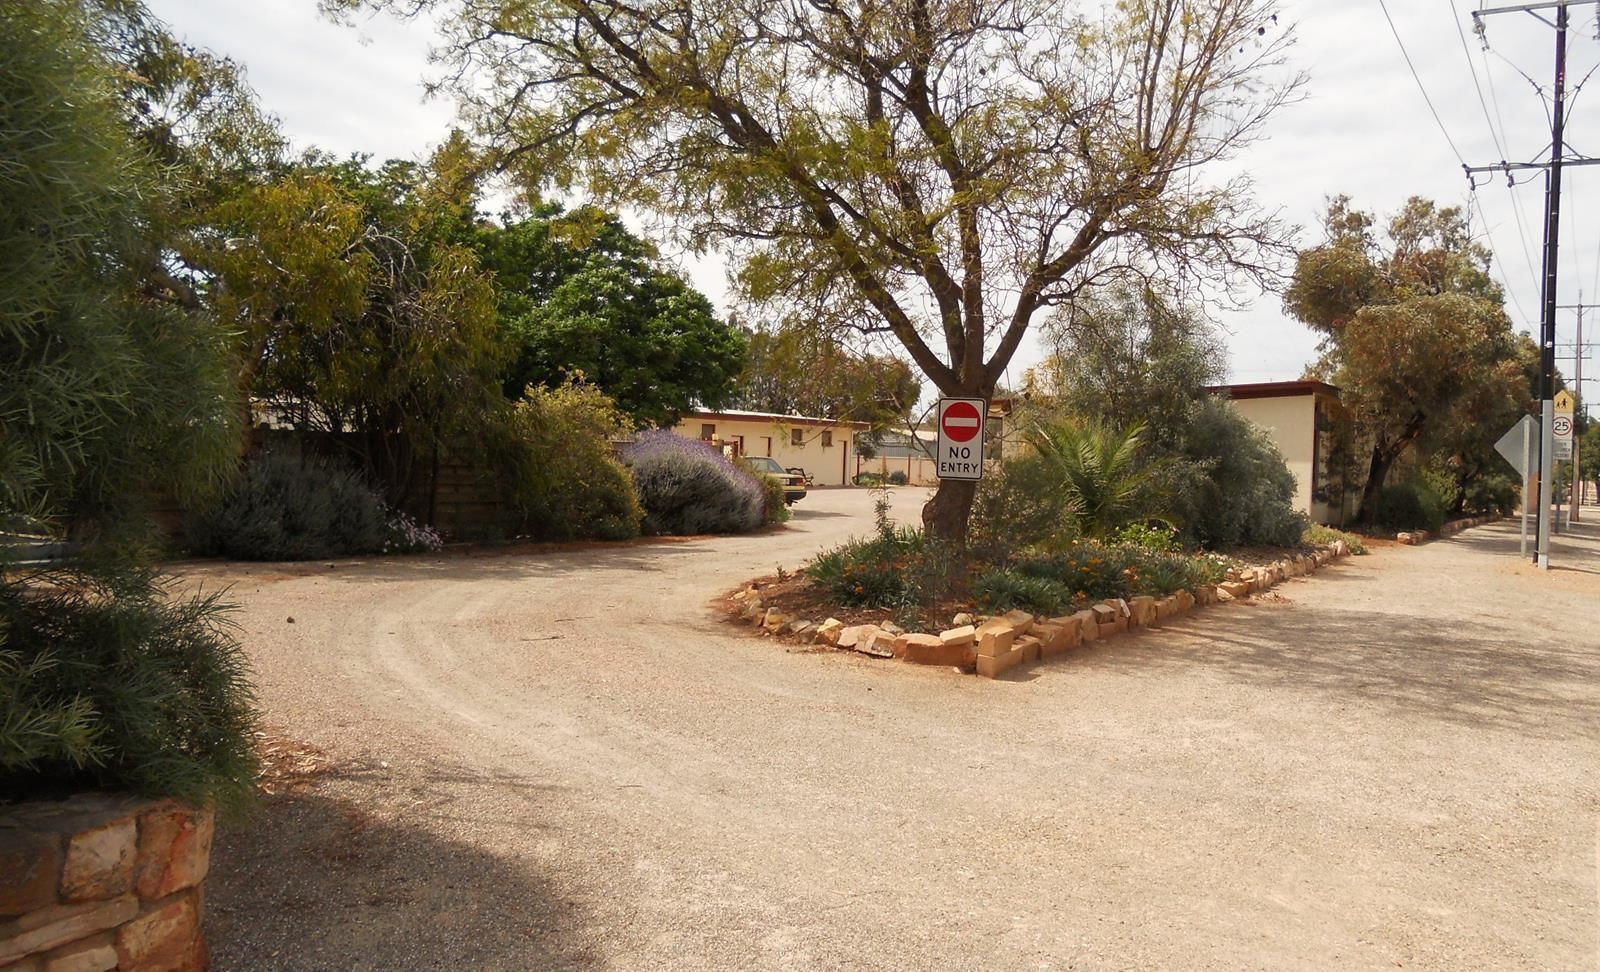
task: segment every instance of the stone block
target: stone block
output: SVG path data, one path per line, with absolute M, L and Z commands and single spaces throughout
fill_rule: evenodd
M 1015 635 L 1019 637 L 1030 633 L 1035 622 L 1034 616 L 1027 612 L 1019 610 L 1013 610 L 1008 612 L 999 619 L 1010 625 Z
M 791 620 L 783 613 L 776 608 L 769 608 L 763 617 L 762 625 L 767 631 L 775 633 Z
M 1249 583 L 1244 581 L 1235 581 L 1219 584 L 1219 592 L 1227 595 L 1230 600 L 1248 597 L 1252 591 Z
M 979 656 L 998 657 L 1012 650 L 1015 634 L 1011 626 L 1003 621 L 991 621 L 976 630 Z
M 1046 658 L 1053 657 L 1065 649 L 1061 645 L 1061 626 L 1048 621 L 1040 621 L 1035 624 L 1031 636 L 1039 640 L 1041 647 L 1041 657 Z
M 836 645 L 841 648 L 854 649 L 865 639 L 869 638 L 880 629 L 875 625 L 866 624 L 849 626 L 841 628 Z
M 0 916 L 22 914 L 56 903 L 64 854 L 60 836 L 53 833 L 40 833 L 24 828 L 0 827 Z
M 976 644 L 976 630 L 971 624 L 967 624 L 943 631 L 939 636 L 941 642 L 947 645 L 957 647 Z
M 923 634 L 905 635 L 905 660 L 914 664 L 963 666 L 972 664 L 976 656 L 976 648 L 972 639 L 962 643 L 947 643 L 938 636 Z
M 1101 603 L 1092 606 L 1091 610 L 1094 616 L 1096 624 L 1106 624 L 1119 618 L 1119 614 L 1118 609 L 1107 603 Z
M 195 967 L 183 964 L 194 952 L 199 935 L 199 908 L 197 891 L 191 890 L 157 903 L 133 920 L 121 926 L 116 932 L 116 947 L 120 967 L 124 969 L 185 969 Z
M 952 619 L 952 625 L 957 627 L 974 625 L 975 619 L 971 613 L 963 612 L 955 615 Z
M 1187 612 L 1196 606 L 1196 598 L 1192 593 L 1186 590 L 1181 590 L 1174 595 L 1177 605 L 1176 609 L 1177 613 Z
M 891 621 L 884 621 L 879 627 L 883 630 L 893 635 L 897 636 L 905 633 L 904 629 Z
M 1231 602 L 1236 599 L 1222 585 L 1217 587 L 1214 591 L 1214 598 L 1216 603 L 1226 603 Z
M 137 824 L 131 815 L 74 834 L 69 838 L 61 882 L 61 898 L 70 902 L 109 899 L 127 893 L 134 885 L 134 868 L 137 851 Z
M 1109 622 L 1104 622 L 1099 625 L 1099 637 L 1103 638 L 1110 637 L 1125 632 L 1128 626 L 1128 622 L 1126 618 L 1117 618 Z
M 814 637 L 817 642 L 832 645 L 838 645 L 840 633 L 844 628 L 843 622 L 836 618 L 830 617 L 817 627 Z
M 1073 617 L 1078 619 L 1080 623 L 1079 630 L 1081 641 L 1087 641 L 1095 640 L 1098 636 L 1098 619 L 1091 610 L 1084 610 L 1074 614 Z
M 856 643 L 855 647 L 856 651 L 876 657 L 887 658 L 895 657 L 895 641 L 898 636 L 880 628 L 875 628 L 871 633 Z
M 1156 622 L 1161 622 L 1169 619 L 1177 613 L 1177 601 L 1174 596 L 1170 595 L 1156 600 L 1155 606 Z
M 1003 654 L 991 656 L 979 654 L 976 658 L 977 671 L 979 675 L 990 678 L 994 678 L 1017 666 L 1022 660 L 1022 651 L 1017 648 L 1013 648 Z
M 1153 596 L 1141 595 L 1128 600 L 1129 613 L 1127 616 L 1131 626 L 1150 626 L 1157 618 L 1157 601 Z
M 1032 663 L 1040 661 L 1042 657 L 1042 643 L 1040 639 L 1032 635 L 1024 635 L 1015 639 L 1014 650 L 1022 652 L 1023 663 Z
M 119 959 L 115 946 L 115 934 L 108 931 L 57 949 L 46 956 L 42 964 L 42 972 L 106 972 L 117 968 Z
M 0 924 L 0 965 L 37 953 L 44 952 L 118 926 L 133 919 L 139 913 L 139 901 L 134 895 L 128 894 L 111 900 L 55 905 L 37 910 Z
M 199 885 L 207 874 L 214 831 L 214 814 L 208 810 L 201 810 L 174 802 L 143 813 L 139 819 L 137 891 L 145 899 L 164 898 L 175 892 Z

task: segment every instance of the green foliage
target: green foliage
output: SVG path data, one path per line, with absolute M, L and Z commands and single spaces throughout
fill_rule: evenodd
M 833 333 L 808 318 L 801 322 L 790 320 L 777 327 L 746 330 L 748 350 L 738 386 L 729 405 L 758 411 L 815 416 L 870 423 L 871 428 L 859 435 L 867 450 L 860 454 L 869 459 L 874 438 L 889 427 L 904 424 L 921 395 L 921 382 L 912 366 L 893 356 L 853 352 Z
M 769 525 L 785 523 L 791 518 L 792 514 L 786 501 L 784 484 L 773 476 L 753 472 L 759 481 L 765 493 L 765 522 Z
M 886 481 L 889 486 L 905 486 L 908 482 L 908 476 L 903 470 L 894 470 L 889 473 Z
M 972 592 L 977 608 L 984 613 L 996 614 L 1015 609 L 1021 609 L 1035 614 L 1056 615 L 1069 611 L 1073 605 L 1075 594 L 1071 588 L 1052 578 L 1033 575 L 1010 569 L 999 569 L 978 575 L 972 582 Z
M 623 456 L 633 474 L 640 503 L 644 510 L 643 531 L 652 534 L 688 535 L 749 532 L 767 523 L 767 491 L 745 466 L 731 462 L 719 451 L 697 440 L 691 440 L 664 430 L 643 433 Z
M 968 545 L 979 559 L 999 560 L 1010 554 L 1035 548 L 1054 549 L 1077 538 L 1077 523 L 1066 492 L 1061 488 L 1055 467 L 1036 452 L 1011 457 L 989 470 L 978 484 L 969 525 Z
M 1113 544 L 1132 546 L 1150 550 L 1170 552 L 1180 550 L 1182 546 L 1174 529 L 1164 524 L 1130 523 L 1115 534 L 1111 539 Z
M 879 492 L 875 502 L 876 530 L 871 537 L 853 540 L 820 554 L 807 565 L 807 574 L 836 604 L 895 609 L 898 622 L 908 630 L 919 630 L 921 616 L 956 588 L 962 575 L 963 557 L 958 547 L 915 528 L 895 526 L 890 519 L 887 492 Z
M 1190 543 L 1211 550 L 1246 545 L 1294 546 L 1299 543 L 1307 519 L 1293 508 L 1296 482 L 1271 436 L 1245 419 L 1228 402 L 1208 396 L 1195 407 L 1182 432 L 1181 451 L 1160 481 L 1176 519 L 1183 524 L 1182 536 Z
M 1373 216 L 1351 208 L 1346 196 L 1332 200 L 1325 221 L 1327 242 L 1302 252 L 1284 305 L 1291 314 L 1325 335 L 1324 352 L 1315 372 L 1340 387 L 1349 440 L 1366 444 L 1368 456 L 1352 470 L 1365 479 L 1358 517 L 1367 523 L 1380 516 L 1381 494 L 1391 470 L 1408 450 L 1417 449 L 1424 463 L 1435 455 L 1453 460 L 1456 482 L 1448 492 L 1460 497 L 1473 477 L 1495 468 L 1487 448 L 1527 406 L 1532 347 L 1514 333 L 1503 306 L 1503 292 L 1489 274 L 1489 250 L 1475 239 L 1466 212 L 1414 197 L 1386 223 L 1388 246 L 1379 245 Z
M 503 380 L 507 393 L 518 396 L 527 385 L 556 386 L 575 374 L 597 385 L 634 421 L 667 424 L 696 404 L 718 407 L 729 397 L 744 361 L 745 341 L 738 331 L 715 317 L 710 301 L 672 272 L 658 267 L 648 245 L 631 234 L 617 217 L 586 206 L 567 215 L 548 205 L 533 217 L 501 227 L 479 228 L 476 244 L 486 269 L 494 273 L 503 338 L 513 352 Z
M 1164 518 L 1168 497 L 1158 496 L 1150 489 L 1156 468 L 1138 463 L 1144 429 L 1136 425 L 1117 433 L 1096 424 L 1057 419 L 1036 425 L 1028 434 L 1028 442 L 1039 454 L 1052 480 L 1049 487 L 1060 494 L 1065 512 L 1074 520 L 1077 534 L 1089 538 L 1105 538 L 1131 522 Z
M 1436 531 L 1446 521 L 1447 509 L 1445 501 L 1427 481 L 1419 478 L 1411 482 L 1391 485 L 1384 488 L 1378 498 L 1376 522 L 1387 529 Z
M 509 429 L 510 440 L 497 456 L 508 481 L 512 503 L 521 512 L 521 531 L 540 539 L 561 540 L 580 538 L 622 540 L 638 536 L 644 513 L 635 492 L 633 477 L 617 456 L 611 442 L 631 433 L 631 422 L 600 389 L 569 380 L 555 387 L 529 386 L 515 409 Z
M 1343 540 L 1353 555 L 1365 555 L 1369 552 L 1361 536 L 1318 524 L 1307 524 L 1302 537 L 1302 543 L 1323 546 L 1330 545 L 1336 541 Z
M 253 795 L 257 766 L 252 744 L 256 724 L 246 665 L 221 603 L 213 596 L 173 599 L 144 577 L 122 576 L 115 590 L 72 583 L 63 585 L 3 583 L 0 592 L 0 778 L 0 799 L 17 799 L 91 788 L 130 790 L 151 796 L 179 796 L 199 802 L 215 801 L 224 811 L 238 809 Z
M 135 146 L 123 124 L 117 76 L 95 44 L 91 8 L 60 0 L 0 5 L 0 268 L 0 481 L 0 521 L 29 516 L 72 531 L 77 538 L 110 540 L 139 532 L 141 506 L 153 491 L 164 489 L 191 500 L 217 487 L 232 464 L 238 427 L 228 409 L 225 337 L 210 317 L 148 301 L 141 295 L 145 257 L 160 242 L 147 235 L 169 192 Z
M 236 483 L 217 503 L 192 517 L 188 530 L 190 545 L 198 553 L 247 560 L 302 560 L 354 554 L 437 550 L 440 545 L 437 535 L 410 522 L 404 515 L 390 513 L 379 496 L 359 474 L 317 457 L 266 452 L 250 461 Z
M 973 590 L 981 610 L 992 612 L 1020 608 L 1038 613 L 1064 613 L 1104 599 L 1128 597 L 1145 594 L 1161 596 L 1221 581 L 1226 574 L 1227 561 L 1213 555 L 1193 554 L 1126 544 L 1107 544 L 1085 541 L 1074 543 L 1055 554 L 1015 558 L 973 580 Z
M 1226 380 L 1225 345 L 1218 328 L 1197 308 L 1173 302 L 1151 288 L 1118 281 L 1103 294 L 1080 300 L 1057 312 L 1045 329 L 1052 352 L 1025 380 L 1025 387 L 1037 396 L 1047 396 L 1054 410 L 1116 430 L 1144 425 L 1147 449 L 1163 454 L 1177 451 L 1194 410 L 1208 397 L 1207 388 Z

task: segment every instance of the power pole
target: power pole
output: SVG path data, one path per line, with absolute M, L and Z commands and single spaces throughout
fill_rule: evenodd
M 1587 416 L 1587 411 L 1583 404 L 1583 367 L 1585 352 L 1583 337 L 1583 320 L 1585 306 L 1582 302 L 1582 291 L 1577 305 L 1562 305 L 1560 309 L 1573 309 L 1577 311 L 1575 341 L 1573 345 L 1574 367 L 1573 393 L 1577 399 L 1577 408 L 1574 414 Z M 1574 497 L 1569 516 L 1571 522 L 1581 522 L 1581 509 L 1586 493 L 1586 484 L 1582 477 L 1581 452 L 1581 436 L 1574 434 L 1572 445 L 1572 453 Z
M 1526 13 L 1553 27 L 1556 35 L 1551 155 L 1549 163 L 1502 163 L 1498 166 L 1465 166 L 1470 182 L 1475 172 L 1504 171 L 1509 175 L 1512 168 L 1545 168 L 1547 173 L 1544 251 L 1544 275 L 1542 283 L 1541 359 L 1539 389 L 1541 416 L 1539 443 L 1539 496 L 1537 514 L 1537 541 L 1534 562 L 1542 569 L 1549 569 L 1550 535 L 1550 512 L 1553 496 L 1553 404 L 1555 360 L 1555 326 L 1558 243 L 1562 167 L 1564 158 L 1564 105 L 1569 0 L 1539 2 L 1485 9 L 1472 12 L 1475 28 L 1481 35 L 1483 16 L 1513 12 Z M 1552 23 L 1538 11 L 1555 9 L 1557 19 Z

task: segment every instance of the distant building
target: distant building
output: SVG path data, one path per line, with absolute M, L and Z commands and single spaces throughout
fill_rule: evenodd
M 685 414 L 673 431 L 679 435 L 709 442 L 732 455 L 769 456 L 786 468 L 803 468 L 817 486 L 847 485 L 853 476 L 856 456 L 853 441 L 855 434 L 869 428 L 869 423 L 783 414 L 729 409 L 725 410 L 698 410 Z
M 1346 492 L 1330 481 L 1329 460 L 1332 420 L 1340 406 L 1338 389 L 1320 380 L 1293 381 L 1224 385 L 1207 390 L 1231 399 L 1233 407 L 1245 418 L 1269 432 L 1282 454 L 1297 483 L 1294 507 L 1319 523 L 1338 524 L 1344 519 L 1341 495 Z

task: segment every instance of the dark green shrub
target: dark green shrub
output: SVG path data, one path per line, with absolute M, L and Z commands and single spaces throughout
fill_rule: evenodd
M 887 484 L 895 486 L 903 486 L 908 484 L 908 476 L 904 471 L 896 470 L 889 473 L 887 479 Z
M 0 584 L 0 800 L 47 796 L 83 789 L 130 790 L 151 796 L 177 796 L 200 802 L 215 800 L 224 811 L 242 806 L 252 795 L 258 766 L 252 747 L 255 719 L 246 663 L 216 595 L 173 600 L 148 579 L 123 577 L 113 588 L 74 581 L 60 585 Z
M 1498 474 L 1488 474 L 1476 478 L 1469 482 L 1465 488 L 1464 508 L 1472 512 L 1505 515 L 1516 512 L 1519 501 L 1519 490 L 1515 477 Z
M 1239 415 L 1227 402 L 1209 397 L 1196 408 L 1186 434 L 1182 454 L 1166 474 L 1163 490 L 1171 496 L 1173 513 L 1183 527 L 1182 536 L 1188 542 L 1206 549 L 1222 549 L 1243 545 L 1297 546 L 1308 520 L 1292 507 L 1297 482 L 1268 434 Z
M 610 441 L 631 431 L 631 425 L 612 400 L 594 386 L 570 381 L 556 388 L 528 387 L 510 420 L 510 443 L 498 450 L 513 503 L 521 517 L 513 531 L 545 540 L 593 539 L 622 540 L 639 536 L 643 514 L 630 471 L 616 456 Z
M 236 483 L 215 506 L 191 518 L 188 534 L 191 547 L 198 553 L 248 560 L 302 560 L 349 554 L 378 553 L 397 540 L 390 515 L 380 498 L 359 475 L 317 458 L 266 452 L 250 461 Z
M 1115 544 L 1133 546 L 1158 551 L 1175 551 L 1181 549 L 1175 529 L 1163 524 L 1132 523 L 1120 530 L 1112 539 Z
M 734 465 L 721 452 L 705 444 L 663 430 L 645 433 L 625 452 L 624 459 L 632 471 L 641 504 L 645 512 L 643 527 L 646 533 L 681 535 L 746 532 L 760 528 L 766 522 L 767 492 L 752 474 Z
M 1071 610 L 1076 593 L 1064 584 L 1051 578 L 1027 574 L 1017 570 L 1001 569 L 981 574 L 972 581 L 972 593 L 979 611 L 995 614 L 1014 609 L 1019 609 L 1038 614 L 1057 615 Z
M 769 525 L 785 523 L 791 518 L 791 512 L 786 501 L 784 484 L 772 476 L 756 473 L 752 473 L 763 488 L 765 500 L 764 522 Z
M 1076 537 L 1076 522 L 1065 493 L 1055 486 L 1055 475 L 1049 464 L 1036 454 L 1031 453 L 1007 460 L 988 472 L 978 484 L 968 528 L 968 544 L 974 555 L 982 559 L 997 560 L 1035 548 L 1054 549 L 1061 547 Z
M 1081 603 L 1142 594 L 1163 595 L 1222 581 L 1226 571 L 1226 562 L 1217 556 L 1158 550 L 1131 545 L 1078 542 L 1055 555 L 1020 558 L 1009 565 L 1017 574 L 1055 582 L 1071 592 L 1075 601 Z
M 1324 525 L 1312 524 L 1305 529 L 1302 539 L 1302 543 L 1314 545 L 1330 545 L 1336 541 L 1344 540 L 1353 555 L 1366 555 L 1370 551 L 1364 546 L 1363 538 L 1359 535 L 1342 531 Z
M 1390 530 L 1420 530 L 1435 531 L 1443 524 L 1446 514 L 1445 502 L 1425 481 L 1418 481 L 1387 486 L 1378 495 L 1376 519 L 1379 525 Z

